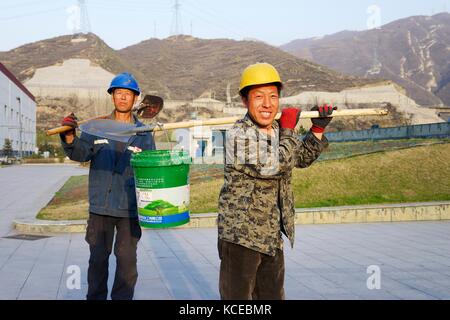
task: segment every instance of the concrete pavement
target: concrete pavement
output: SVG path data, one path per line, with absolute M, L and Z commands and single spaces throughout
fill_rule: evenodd
M 450 299 L 450 221 L 403 222 L 348 224 L 296 225 L 297 243 L 292 251 L 286 243 L 286 299 Z M 11 228 L 12 219 L 33 217 L 44 206 L 70 175 L 86 174 L 87 170 L 75 166 L 61 165 L 44 165 L 40 166 L 19 166 L 0 168 L 0 183 L 2 190 L 0 197 L 0 299 L 84 299 L 87 291 L 86 274 L 89 251 L 83 234 L 56 234 L 37 240 L 29 240 L 5 238 L 16 233 Z M 138 266 L 139 276 L 135 295 L 135 299 L 218 299 L 218 278 L 220 261 L 217 255 L 217 228 L 188 229 L 144 230 L 138 249 Z M 113 255 L 110 260 L 110 289 L 115 268 L 115 259 Z
M 8 166 L 0 168 L 0 185 L 1 189 L 0 196 L 0 236 L 4 236 L 14 231 L 13 230 L 12 220 L 19 218 L 30 218 L 35 217 L 42 207 L 44 207 L 52 198 L 55 192 L 59 190 L 70 176 L 87 174 L 88 170 L 77 165 L 55 165 L 22 165 Z
M 412 222 L 323 225 L 300 225 L 296 227 L 297 241 L 293 251 L 286 245 L 285 251 L 286 263 L 286 299 L 450 299 L 450 221 Z M 138 249 L 138 266 L 139 276 L 135 295 L 135 299 L 218 299 L 219 260 L 216 247 L 217 228 L 144 230 Z M 86 274 L 89 251 L 83 234 L 64 234 L 33 241 L 0 238 L 0 299 L 84 299 L 87 290 Z M 115 268 L 115 256 L 110 258 L 110 289 Z M 76 289 L 78 270 L 80 287 Z M 372 274 L 373 270 L 380 273 Z

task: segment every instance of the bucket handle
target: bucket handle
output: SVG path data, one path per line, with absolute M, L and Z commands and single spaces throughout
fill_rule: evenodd
M 173 148 L 173 142 L 171 141 L 167 131 L 164 127 L 164 124 L 158 121 L 157 121 L 155 125 L 162 131 L 163 131 L 170 146 L 170 150 L 174 149 Z M 154 137 L 156 132 L 157 131 L 153 131 L 153 138 L 156 138 Z

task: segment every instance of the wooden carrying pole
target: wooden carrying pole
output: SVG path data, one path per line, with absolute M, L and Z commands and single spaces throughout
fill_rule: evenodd
M 183 128 L 187 128 L 199 126 L 207 126 L 232 124 L 243 117 L 233 116 L 235 117 L 212 118 L 214 119 L 194 120 L 172 123 L 166 123 L 161 126 L 154 127 L 153 131 L 169 130 Z M 333 111 L 332 117 L 361 116 L 382 116 L 388 114 L 388 109 L 373 108 L 371 109 L 346 109 Z M 54 128 L 47 131 L 47 135 L 52 135 L 65 132 L 73 128 L 69 126 L 63 126 Z M 299 119 L 305 119 L 319 117 L 319 111 L 302 111 Z M 99 118 L 96 118 L 78 122 L 80 124 Z M 279 119 L 282 113 L 278 113 L 275 119 Z M 102 118 L 107 116 L 103 116 Z
M 229 117 L 219 118 L 200 120 L 196 120 L 186 121 L 174 123 L 168 123 L 164 124 L 160 127 L 156 127 L 153 131 L 170 130 L 172 129 L 187 128 L 199 126 L 209 126 L 218 125 L 233 124 L 238 120 L 242 119 L 242 115 L 241 117 Z M 359 116 L 379 116 L 388 115 L 388 109 L 372 108 L 374 109 L 351 109 L 337 110 L 333 111 L 332 117 Z M 310 118 L 319 117 L 318 111 L 302 111 L 299 119 L 306 119 Z M 278 113 L 275 119 L 279 119 L 281 117 L 281 113 Z

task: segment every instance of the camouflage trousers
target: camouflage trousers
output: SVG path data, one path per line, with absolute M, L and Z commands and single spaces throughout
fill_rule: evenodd
M 285 267 L 283 250 L 277 249 L 276 256 L 270 256 L 236 244 L 219 239 L 218 246 L 219 256 L 221 260 L 219 284 L 220 295 L 222 300 L 285 300 L 284 285 L 284 281 Z

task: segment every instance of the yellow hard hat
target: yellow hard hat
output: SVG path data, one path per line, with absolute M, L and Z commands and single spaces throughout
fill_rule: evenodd
M 282 88 L 282 82 L 278 72 L 275 67 L 270 64 L 266 63 L 257 63 L 249 66 L 243 71 L 239 88 L 239 93 L 245 88 L 251 86 L 265 84 L 274 83 L 278 83 Z

